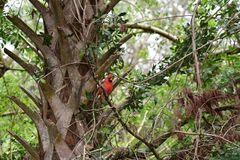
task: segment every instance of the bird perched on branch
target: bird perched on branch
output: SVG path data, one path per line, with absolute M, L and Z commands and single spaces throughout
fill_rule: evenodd
M 103 89 L 107 96 L 110 94 L 113 89 L 113 86 L 112 73 L 109 73 L 102 82 L 100 87 L 99 85 L 96 93 L 97 97 L 101 96 L 102 94 L 103 96 Z

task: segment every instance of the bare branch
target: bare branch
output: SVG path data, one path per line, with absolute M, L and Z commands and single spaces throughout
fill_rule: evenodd
M 220 107 L 215 108 L 214 110 L 217 112 L 225 111 L 232 110 L 240 110 L 240 108 L 238 104 L 234 104 L 232 105 L 228 105 Z
M 35 66 L 31 64 L 25 62 L 19 57 L 6 48 L 4 48 L 4 52 L 15 61 L 27 71 L 30 75 L 35 76 L 38 74 L 36 73 L 40 71 L 40 69 L 39 69 Z
M 137 139 L 144 143 L 150 150 L 158 160 L 160 160 L 161 159 L 159 155 L 156 151 L 152 144 L 146 141 L 140 136 L 134 133 L 121 118 L 117 111 L 116 111 L 112 105 L 109 106 L 113 109 L 115 117 L 116 117 L 125 130 Z
M 37 0 L 29 0 L 38 11 L 40 12 L 43 17 L 45 16 L 46 12 L 46 7 L 41 3 Z
M 168 133 L 165 133 L 161 135 L 160 135 L 155 139 L 151 142 L 154 146 L 156 148 L 165 142 L 172 134 L 171 132 L 166 132 Z
M 120 147 L 113 149 L 109 152 L 105 153 L 104 158 L 105 159 L 117 160 L 127 158 L 135 159 L 135 158 L 139 159 L 137 158 L 142 159 L 146 159 L 145 153 L 140 152 L 136 151 L 134 151 L 131 149 L 129 148 Z
M 98 76 L 101 75 L 101 74 L 106 72 L 107 70 L 108 69 L 109 69 L 112 64 L 120 57 L 120 54 L 114 54 L 110 56 L 98 69 L 95 74 L 96 75 Z
M 32 43 L 28 41 L 25 37 L 20 34 L 20 36 L 27 45 L 39 56 L 39 59 L 40 57 L 42 61 L 44 59 L 42 55 L 36 48 L 33 44 L 30 44 Z
M 51 160 L 52 156 L 53 148 L 52 149 L 50 139 L 47 128 L 40 115 L 38 114 L 40 113 L 35 112 L 30 109 L 16 97 L 13 96 L 9 98 L 20 107 L 33 121 L 37 127 L 39 132 L 40 137 L 42 145 L 43 145 L 43 149 L 45 153 L 44 158 L 45 156 L 48 160 L 50 158 Z
M 110 107 L 109 109 L 102 113 L 101 114 L 98 118 L 97 126 L 98 124 L 99 128 L 102 124 L 103 125 L 111 123 L 114 117 L 113 111 Z M 128 103 L 129 103 L 129 101 L 131 100 L 127 99 L 122 102 L 119 102 L 121 103 L 114 106 L 117 112 L 120 113 L 123 109 L 124 106 Z M 93 127 L 92 125 L 91 129 Z
M 240 48 L 238 47 L 236 48 L 232 48 L 228 50 L 221 50 L 214 53 L 213 54 L 213 55 L 217 55 L 227 53 L 225 54 L 230 55 L 240 53 Z
M 140 29 L 144 31 L 144 32 L 151 33 L 155 33 L 160 35 L 161 36 L 166 38 L 171 41 L 176 42 L 177 42 L 178 38 L 175 36 L 159 28 L 152 26 L 146 25 L 135 23 L 133 24 L 121 24 L 123 25 L 127 28 L 136 29 Z
M 23 112 L 18 112 L 12 111 L 14 112 L 5 112 L 0 115 L 0 117 L 4 117 L 11 116 L 19 114 L 26 114 Z
M 215 134 L 206 133 L 202 133 L 188 132 L 181 131 L 175 130 L 174 133 L 182 133 L 188 135 L 197 135 L 202 136 L 200 135 L 205 136 L 212 137 L 224 140 L 224 141 L 233 145 L 239 148 L 240 148 L 240 146 L 238 144 L 234 143 L 227 139 L 219 135 Z
M 42 53 L 47 61 L 51 64 L 50 66 L 58 65 L 57 64 L 57 59 L 54 55 L 50 49 L 47 45 L 43 45 L 43 40 L 28 26 L 19 18 L 16 16 L 7 16 L 8 21 L 9 20 L 16 26 L 24 33 L 29 37 L 36 46 Z
M 192 45 L 193 55 L 195 64 L 195 68 L 197 83 L 197 85 L 200 89 L 202 85 L 202 83 L 200 73 L 200 67 L 197 54 L 196 42 L 195 41 L 196 37 L 195 28 L 195 18 L 197 9 L 201 1 L 202 0 L 198 0 L 198 2 L 194 5 L 196 5 L 194 9 L 191 21 L 192 35 Z
M 36 104 L 39 109 L 41 109 L 42 108 L 41 101 L 42 100 L 38 99 L 40 98 L 35 95 L 29 90 L 25 88 L 21 85 L 20 86 L 21 90 L 27 95 L 28 95 L 29 98 Z
M 134 133 L 122 119 L 121 117 L 114 106 L 112 104 L 108 98 L 107 94 L 104 91 L 103 94 L 108 104 L 111 108 L 114 113 L 114 115 L 120 123 L 125 130 L 137 139 L 145 144 L 150 150 L 158 160 L 160 160 L 161 159 L 159 155 L 156 151 L 154 147 L 151 143 L 147 142 L 147 141 L 137 134 Z M 93 78 L 95 79 L 94 75 L 93 73 Z M 100 84 L 97 85 L 101 86 Z
M 119 0 L 111 0 L 107 5 L 104 11 L 103 10 L 103 14 L 107 14 L 121 1 Z
M 40 115 L 36 112 L 33 111 L 22 102 L 21 102 L 17 97 L 13 96 L 9 98 L 15 103 L 29 116 L 35 123 L 35 124 L 39 124 L 38 123 L 41 118 Z
M 16 133 L 12 131 L 8 131 L 10 135 L 16 139 L 23 147 L 27 150 L 34 160 L 40 160 L 40 158 L 38 154 L 31 146 L 31 145 L 22 138 L 16 134 Z

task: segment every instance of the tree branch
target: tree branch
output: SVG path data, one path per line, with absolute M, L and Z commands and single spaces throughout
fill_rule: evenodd
M 28 41 L 25 37 L 20 34 L 21 35 L 19 35 L 28 46 L 38 55 L 41 60 L 43 60 L 44 59 L 42 55 L 36 48 L 33 44 L 30 44 L 32 43 Z
M 121 1 L 119 0 L 111 0 L 107 5 L 104 11 L 103 10 L 103 14 L 107 14 Z
M 239 148 L 240 148 L 240 146 L 238 144 L 234 143 L 227 139 L 222 136 L 215 134 L 206 133 L 202 133 L 188 132 L 181 131 L 175 130 L 174 133 L 182 133 L 188 135 L 197 135 L 202 136 L 200 135 L 205 136 L 212 137 L 216 138 L 221 139 L 224 141 L 229 143 Z
M 131 38 L 135 35 L 134 34 L 130 34 L 126 36 L 121 39 L 118 44 L 117 44 L 112 47 L 105 53 L 103 55 L 98 61 L 98 66 L 100 66 L 113 54 L 114 54 L 115 51 L 119 49 L 121 45 L 125 43 Z
M 216 108 L 214 110 L 217 112 L 225 111 L 230 110 L 240 110 L 240 109 L 239 105 L 235 104 L 231 105 L 228 105 Z
M 10 99 L 22 109 L 33 121 L 37 127 L 37 128 L 39 132 L 40 137 L 42 145 L 43 145 L 43 149 L 45 153 L 44 157 L 48 158 L 46 159 L 52 158 L 52 154 L 53 148 L 50 147 L 51 145 L 50 139 L 47 128 L 40 115 L 38 114 L 40 113 L 35 112 L 30 109 L 16 97 L 14 96 L 10 97 Z
M 146 141 L 141 137 L 133 132 L 121 118 L 117 111 L 114 109 L 112 105 L 109 107 L 113 108 L 114 114 L 115 116 L 118 120 L 124 129 L 137 139 L 143 142 L 150 150 L 158 160 L 159 160 L 161 159 L 157 152 L 156 151 L 152 144 Z
M 230 55 L 240 53 L 240 48 L 238 47 L 236 48 L 232 48 L 228 50 L 221 50 L 214 53 L 213 54 L 213 55 L 217 55 L 227 53 L 225 54 Z
M 41 3 L 37 0 L 29 0 L 36 9 L 40 12 L 43 17 L 47 14 L 46 13 L 47 8 Z
M 133 24 L 128 23 L 130 24 L 121 24 L 123 25 L 127 28 L 136 29 L 140 29 L 144 31 L 144 32 L 151 33 L 155 33 L 160 35 L 161 36 L 166 38 L 171 41 L 176 42 L 178 41 L 178 38 L 175 36 L 159 28 L 152 26 L 135 23 Z
M 47 61 L 51 64 L 49 65 L 52 66 L 57 65 L 57 59 L 50 49 L 47 45 L 43 45 L 43 40 L 28 26 L 19 18 L 16 16 L 7 16 L 8 21 L 9 20 L 16 26 L 31 39 L 31 40 L 42 53 Z
M 18 99 L 17 97 L 13 96 L 9 98 L 22 109 L 35 123 L 35 124 L 39 124 L 37 123 L 39 122 L 41 118 L 39 114 L 39 113 L 33 111 Z
M 95 73 L 96 76 L 97 74 L 97 77 L 103 73 L 105 73 L 110 67 L 120 56 L 120 54 L 114 54 L 112 55 L 100 66 L 99 67 Z
M 111 108 L 114 113 L 114 115 L 120 123 L 125 130 L 137 139 L 144 143 L 150 150 L 158 160 L 162 159 L 160 157 L 151 143 L 147 142 L 147 141 L 137 134 L 134 133 L 127 125 L 122 119 L 121 117 L 114 106 L 112 104 L 108 98 L 105 92 L 103 92 L 104 97 L 108 104 Z
M 12 111 L 14 112 L 5 112 L 0 115 L 0 117 L 4 117 L 11 116 L 19 114 L 26 114 L 23 112 L 18 112 Z
M 8 131 L 9 134 L 13 137 L 27 150 L 34 160 L 40 160 L 40 158 L 38 154 L 31 146 L 31 145 L 22 138 L 16 134 L 16 133 L 12 131 Z
M 195 18 L 197 10 L 198 7 L 201 1 L 202 0 L 198 0 L 198 2 L 194 5 L 196 5 L 194 9 L 191 21 L 192 35 L 192 48 L 194 60 L 195 69 L 197 82 L 197 86 L 200 88 L 202 87 L 202 83 L 200 73 L 200 65 L 199 63 L 197 53 L 198 55 L 197 51 L 195 39 L 196 39 L 195 26 Z
M 4 48 L 4 52 L 15 61 L 26 70 L 29 74 L 33 76 L 37 76 L 37 73 L 40 72 L 40 69 L 39 69 L 35 66 L 31 64 L 25 62 L 19 57 L 6 48 Z
M 20 86 L 21 90 L 36 104 L 39 109 L 41 109 L 42 108 L 41 101 L 42 100 L 38 99 L 40 98 L 35 95 L 29 90 L 25 88 L 21 85 Z
M 108 152 L 104 155 L 104 159 L 118 160 L 121 159 L 127 158 L 136 159 L 134 158 L 139 159 L 137 158 L 142 159 L 146 159 L 145 153 L 136 151 L 134 151 L 131 149 L 129 148 L 119 147 L 115 149 L 113 149 L 109 152 Z

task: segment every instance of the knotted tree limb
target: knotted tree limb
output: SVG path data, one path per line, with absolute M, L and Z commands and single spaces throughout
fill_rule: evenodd
M 31 145 L 22 138 L 16 134 L 16 133 L 12 131 L 8 131 L 9 134 L 13 137 L 27 150 L 34 160 L 40 160 L 40 158 L 38 154 L 31 146 Z

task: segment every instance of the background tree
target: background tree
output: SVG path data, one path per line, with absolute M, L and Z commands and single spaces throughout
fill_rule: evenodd
M 36 0 L 21 1 L 16 9 L 10 6 L 11 2 L 6 3 L 1 16 L 2 23 L 1 42 L 5 53 L 21 66 L 31 77 L 21 72 L 12 72 L 16 77 L 3 71 L 4 99 L 2 116 L 8 116 L 5 106 L 13 105 L 12 101 L 21 108 L 27 121 L 25 128 L 33 122 L 36 127 L 37 131 L 32 129 L 31 133 L 36 134 L 38 141 L 30 140 L 30 144 L 12 130 L 20 132 L 17 124 L 7 127 L 9 134 L 21 144 L 33 159 L 124 159 L 128 158 L 137 159 L 185 159 L 190 158 L 201 159 L 219 156 L 218 152 L 225 146 L 226 154 L 221 156 L 226 158 L 234 147 L 240 147 L 234 142 L 239 140 L 239 92 L 238 86 L 239 78 L 238 74 L 239 32 L 239 1 L 199 1 L 193 4 L 189 4 L 189 13 L 183 9 L 188 4 L 182 1 L 175 5 L 171 3 L 165 4 L 161 1 L 128 2 L 117 0 L 105 1 L 101 0 L 79 1 L 75 0 L 69 1 L 50 0 L 46 2 Z M 101 86 L 101 80 L 106 72 L 114 73 L 114 90 L 110 97 L 103 93 L 101 100 L 96 98 L 97 85 Z M 15 81 L 23 75 L 27 76 L 22 82 L 21 90 L 29 97 L 25 99 L 20 91 L 12 92 L 16 87 Z M 7 48 L 8 42 L 14 46 L 15 52 Z M 18 108 L 8 113 L 19 115 Z M 19 66 L 14 63 L 9 65 L 18 70 Z M 174 9 L 165 11 L 166 6 Z M 10 98 L 11 102 L 6 99 L 11 94 Z M 25 133 L 24 138 L 29 140 Z

